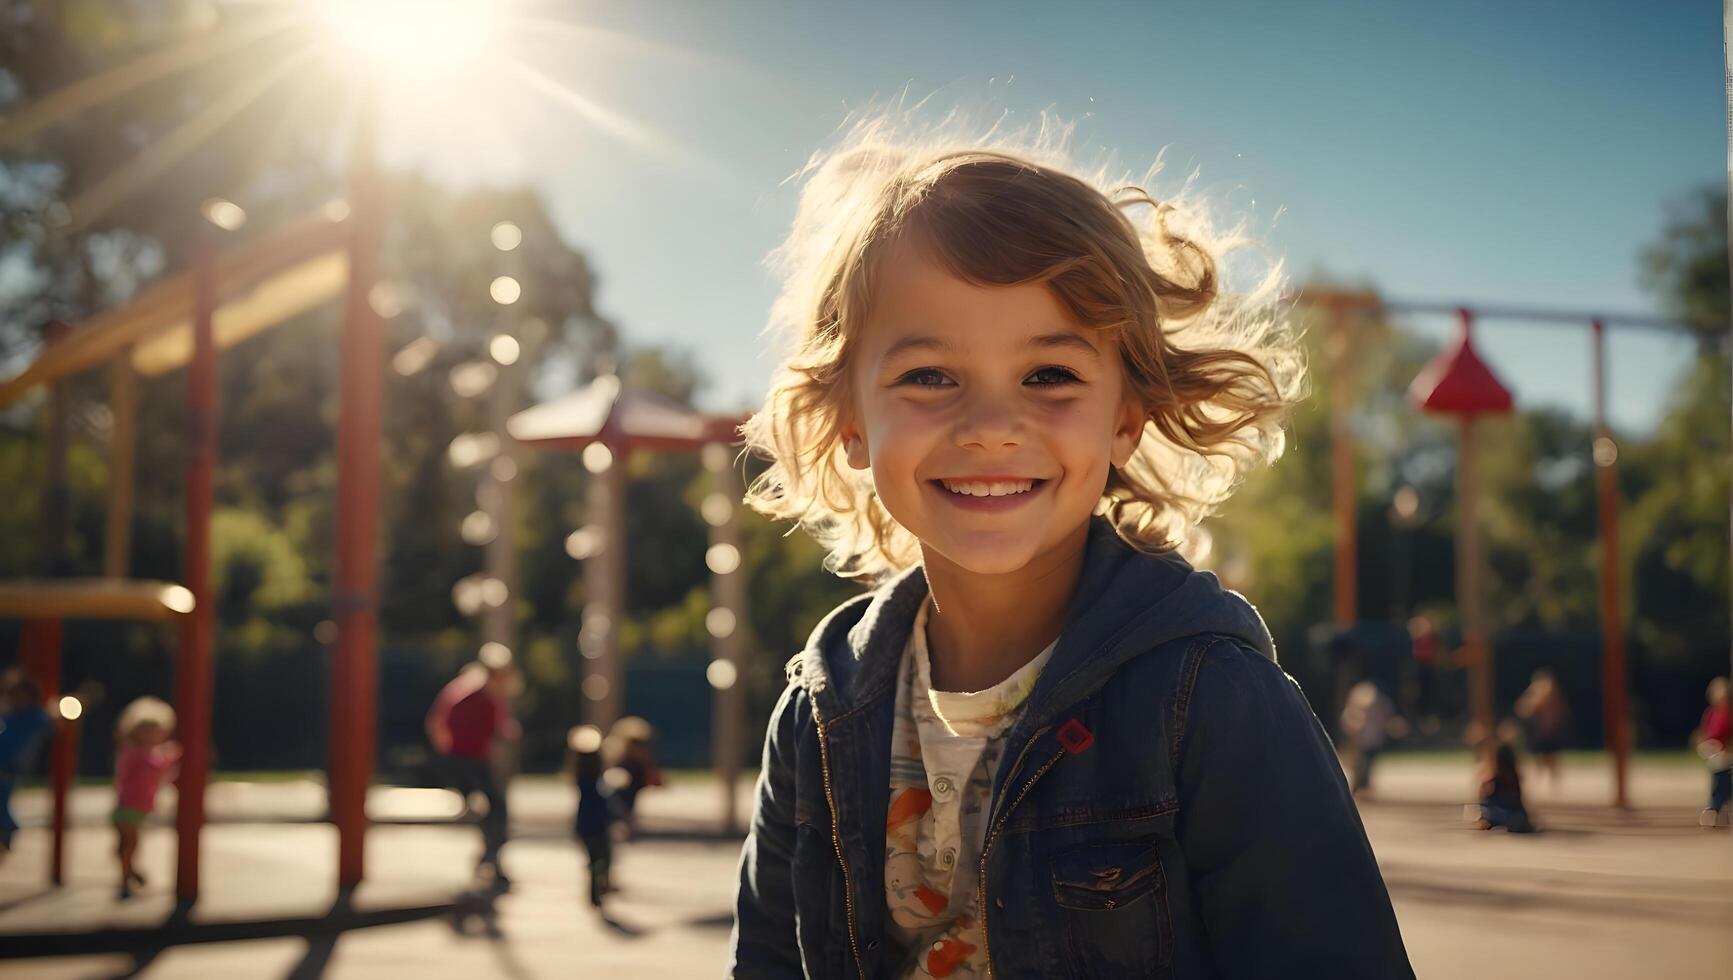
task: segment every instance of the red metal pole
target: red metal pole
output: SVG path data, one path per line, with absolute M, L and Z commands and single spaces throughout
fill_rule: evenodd
M 214 506 L 214 472 L 218 448 L 216 358 L 212 327 L 217 299 L 216 267 L 210 241 L 201 238 L 195 252 L 195 299 L 193 323 L 193 355 L 188 367 L 186 407 L 186 529 L 183 583 L 195 597 L 194 610 L 182 620 L 175 694 L 178 730 L 183 749 L 177 786 L 177 897 L 184 902 L 196 901 L 199 892 L 200 836 L 205 817 L 204 799 L 210 756 L 213 674 L 214 599 L 211 593 L 211 516 Z
M 75 772 L 79 729 L 79 720 L 60 718 L 51 746 L 52 800 L 52 841 L 50 878 L 53 884 L 60 885 L 64 879 L 65 845 L 65 832 L 67 820 L 67 800 Z
M 29 675 L 35 679 L 42 690 L 45 699 L 58 694 L 60 671 L 59 665 L 62 629 L 62 622 L 58 619 L 31 619 L 22 623 L 20 664 Z
M 1627 683 L 1624 641 L 1622 626 L 1618 530 L 1618 490 L 1615 470 L 1617 451 L 1606 417 L 1605 335 L 1603 322 L 1593 320 L 1594 360 L 1594 429 L 1593 458 L 1597 480 L 1599 534 L 1601 543 L 1601 591 L 1600 600 L 1603 634 L 1603 697 L 1606 742 L 1614 764 L 1615 805 L 1622 808 L 1628 805 L 1627 787 L 1629 742 L 1627 727 Z
M 364 93 L 351 158 L 349 205 L 351 215 L 350 264 L 341 352 L 337 550 L 335 617 L 339 630 L 332 673 L 332 707 L 329 751 L 331 815 L 339 833 L 339 888 L 352 888 L 362 881 L 366 817 L 365 798 L 376 748 L 377 667 L 376 649 L 378 458 L 381 423 L 384 344 L 382 322 L 370 305 L 369 293 L 377 277 L 382 221 L 379 180 L 373 162 L 373 93 Z
M 1467 414 L 1461 418 L 1459 434 L 1459 457 L 1457 467 L 1457 588 L 1464 647 L 1469 675 L 1469 696 L 1471 712 L 1478 735 L 1477 746 L 1490 755 L 1494 741 L 1496 697 L 1492 649 L 1482 620 L 1481 555 L 1476 510 L 1478 487 L 1478 465 L 1475 435 L 1477 415 Z

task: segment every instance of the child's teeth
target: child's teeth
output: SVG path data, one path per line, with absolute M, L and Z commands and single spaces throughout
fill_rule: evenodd
M 1033 486 L 1033 481 L 1026 480 L 1010 482 L 1006 481 L 982 482 L 961 482 L 943 481 L 947 490 L 954 493 L 981 497 L 1010 495 L 1029 491 Z

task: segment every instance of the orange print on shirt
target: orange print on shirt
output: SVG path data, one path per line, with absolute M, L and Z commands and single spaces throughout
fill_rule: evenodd
M 929 811 L 932 805 L 932 795 L 928 789 L 910 788 L 900 793 L 890 805 L 887 822 L 887 833 L 918 819 Z
M 976 946 L 954 939 L 945 939 L 935 944 L 935 948 L 926 957 L 926 970 L 932 977 L 941 978 L 950 976 L 959 964 L 965 961 L 975 950 Z
M 927 885 L 923 883 L 914 890 L 914 894 L 931 915 L 936 915 L 943 911 L 948 905 L 948 899 Z

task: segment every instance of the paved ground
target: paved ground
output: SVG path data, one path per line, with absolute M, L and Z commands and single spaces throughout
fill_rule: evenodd
M 1396 903 L 1411 955 L 1420 977 L 1531 978 L 1724 977 L 1733 956 L 1733 833 L 1704 833 L 1695 828 L 1695 803 L 1705 780 L 1693 766 L 1654 765 L 1638 770 L 1632 793 L 1643 806 L 1629 815 L 1605 809 L 1606 779 L 1598 769 L 1568 769 L 1563 793 L 1539 788 L 1534 807 L 1548 832 L 1525 838 L 1463 829 L 1459 802 L 1470 777 L 1460 762 L 1392 759 L 1380 771 L 1379 795 L 1363 811 Z M 718 974 L 726 943 L 737 845 L 705 833 L 720 791 L 714 784 L 682 783 L 645 798 L 645 825 L 655 835 L 624 850 L 618 869 L 625 889 L 604 920 L 580 899 L 580 859 L 564 834 L 570 801 L 562 785 L 524 780 L 513 789 L 519 837 L 506 852 L 515 890 L 498 903 L 497 938 L 473 920 L 461 935 L 446 917 L 351 931 L 338 938 L 277 938 L 172 947 L 141 962 L 128 955 L 69 956 L 0 962 L 0 977 L 417 977 L 706 977 Z M 214 786 L 210 808 L 225 820 L 206 831 L 207 888 L 192 921 L 206 923 L 323 914 L 333 903 L 334 832 L 316 822 L 322 794 L 314 784 Z M 0 870 L 0 954 L 10 938 L 53 931 L 159 926 L 171 912 L 172 835 L 165 825 L 148 831 L 143 862 L 152 887 L 124 907 L 113 900 L 104 793 L 90 789 L 77 795 L 68 887 L 50 891 L 41 886 L 46 847 L 40 794 L 22 794 L 17 809 L 25 824 L 14 859 Z M 410 790 L 380 790 L 371 812 L 408 822 L 376 828 L 369 843 L 370 880 L 353 902 L 362 911 L 450 901 L 464 887 L 476 847 L 473 829 L 425 823 L 452 811 L 451 797 Z

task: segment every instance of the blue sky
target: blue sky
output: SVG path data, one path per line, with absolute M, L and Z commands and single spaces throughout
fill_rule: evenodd
M 792 218 L 797 189 L 786 181 L 853 111 L 907 93 L 983 115 L 1030 120 L 1044 109 L 1077 123 L 1076 145 L 1087 159 L 1105 147 L 1138 172 L 1165 149 L 1169 182 L 1197 169 L 1201 191 L 1243 215 L 1298 280 L 1314 272 L 1372 283 L 1393 297 L 1654 313 L 1637 277 L 1636 252 L 1659 232 L 1666 202 L 1726 178 L 1720 10 L 1713 2 L 1331 3 L 709 3 L 642 0 L 557 6 L 574 28 L 523 24 L 504 37 L 509 53 L 543 80 L 518 72 L 480 87 L 490 107 L 481 121 L 397 117 L 386 125 L 386 158 L 456 183 L 529 183 L 543 190 L 567 239 L 589 254 L 601 275 L 600 304 L 633 341 L 689 348 L 711 380 L 703 401 L 716 409 L 755 406 L 773 367 L 760 334 L 776 286 L 761 262 Z M 1522 402 L 1587 410 L 1587 331 L 1488 324 L 1479 340 Z M 1612 403 L 1615 425 L 1651 426 L 1691 345 L 1681 339 L 1614 333 Z M 549 80 L 578 96 L 560 99 Z

